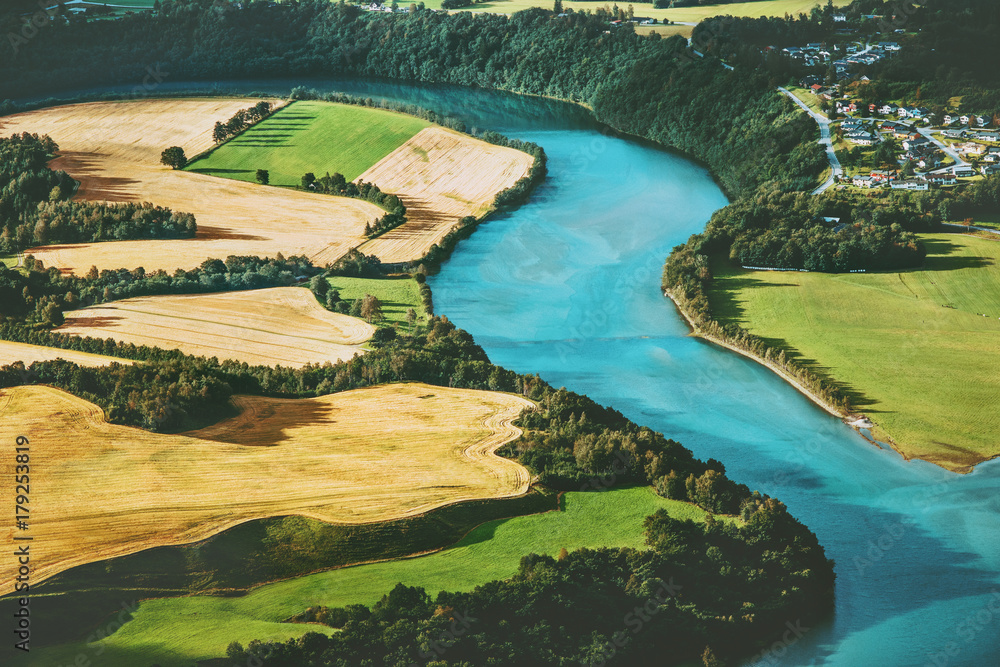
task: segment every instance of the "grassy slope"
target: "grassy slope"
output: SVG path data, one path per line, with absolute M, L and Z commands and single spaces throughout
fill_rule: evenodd
M 705 513 L 690 505 L 657 497 L 647 486 L 599 493 L 566 493 L 563 511 L 493 521 L 478 527 L 454 547 L 427 556 L 334 570 L 264 586 L 241 598 L 224 598 L 201 596 L 143 601 L 133 619 L 101 645 L 74 644 L 34 651 L 40 664 L 59 664 L 82 652 L 92 655 L 103 647 L 102 666 L 133 666 L 156 662 L 164 667 L 190 665 L 193 661 L 222 655 L 229 642 L 236 640 L 245 643 L 254 638 L 285 638 L 324 628 L 279 623 L 311 605 L 340 606 L 357 603 L 372 605 L 398 582 L 425 587 L 432 596 L 441 590 L 469 590 L 481 583 L 513 575 L 522 556 L 532 552 L 556 555 L 561 548 L 616 546 L 643 547 L 642 520 L 662 506 L 675 517 L 702 520 Z
M 319 177 L 326 173 L 342 173 L 349 181 L 354 179 L 430 124 L 420 119 L 388 111 L 314 101 L 300 101 L 280 109 L 271 116 L 218 148 L 206 157 L 189 165 L 186 170 L 254 182 L 257 169 L 268 169 L 271 185 L 298 186 L 304 173 L 313 172 Z
M 1000 393 L 1000 242 L 955 234 L 924 235 L 929 251 L 925 269 L 895 273 L 829 275 L 791 272 L 754 272 L 719 268 L 711 299 L 720 321 L 736 321 L 758 335 L 797 351 L 804 359 L 842 383 L 855 395 L 855 406 L 869 416 L 907 454 L 959 469 L 1000 453 L 995 435 L 1000 429 L 1000 414 L 995 409 Z
M 398 322 L 406 324 L 406 310 L 411 307 L 417 312 L 418 321 L 423 321 L 426 317 L 416 281 L 410 278 L 357 278 L 340 276 L 327 279 L 331 286 L 339 291 L 342 299 L 349 301 L 362 298 L 369 293 L 375 296 L 382 302 L 383 313 L 388 323 Z

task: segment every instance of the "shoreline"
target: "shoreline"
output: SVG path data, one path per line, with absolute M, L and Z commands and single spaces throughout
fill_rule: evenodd
M 974 464 L 954 464 L 948 465 L 943 462 L 926 459 L 905 451 L 878 425 L 865 415 L 858 413 L 847 414 L 834 407 L 775 364 L 751 352 L 701 330 L 678 301 L 670 290 L 662 289 L 664 296 L 670 300 L 681 315 L 691 331 L 691 335 L 740 355 L 766 367 L 828 414 L 841 420 L 867 442 L 881 449 L 886 445 L 902 457 L 904 461 L 920 460 L 937 466 L 949 472 L 962 475 L 972 473 L 979 464 L 1000 458 L 1000 454 L 983 459 Z M 879 441 L 862 433 L 860 428 L 851 424 L 848 420 L 855 420 L 865 417 L 872 425 L 870 431 L 878 430 L 885 434 L 885 441 Z

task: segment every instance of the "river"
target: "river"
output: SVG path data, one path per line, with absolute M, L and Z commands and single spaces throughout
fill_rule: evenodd
M 837 565 L 837 600 L 834 618 L 760 660 L 757 665 L 892 666 L 1000 666 L 1000 459 L 979 466 L 973 474 L 958 476 L 924 462 L 906 462 L 896 453 L 874 447 L 760 365 L 690 336 L 679 314 L 658 290 L 661 266 L 670 249 L 702 229 L 712 213 L 727 201 L 705 168 L 684 157 L 606 132 L 581 108 L 548 100 L 449 87 L 418 87 L 381 81 L 288 81 L 214 84 L 221 91 L 286 93 L 294 84 L 413 103 L 464 119 L 471 126 L 542 144 L 549 158 L 549 177 L 526 206 L 481 225 L 431 280 L 436 310 L 472 333 L 494 362 L 585 394 L 683 443 L 699 457 L 721 459 L 730 477 L 780 499 L 815 532 Z M 165 83 L 153 93 L 211 86 Z

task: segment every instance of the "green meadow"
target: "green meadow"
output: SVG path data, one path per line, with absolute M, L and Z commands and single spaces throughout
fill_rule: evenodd
M 426 316 L 419 290 L 419 286 L 415 280 L 409 277 L 391 278 L 361 278 L 336 276 L 328 279 L 331 289 L 337 289 L 344 300 L 351 301 L 362 298 L 368 294 L 375 296 L 381 301 L 383 314 L 389 323 L 398 323 L 406 325 L 406 310 L 412 308 L 417 312 L 418 322 L 424 321 Z
M 133 619 L 103 642 L 91 644 L 79 643 L 32 651 L 32 664 L 49 665 L 70 664 L 78 653 L 88 655 L 103 667 L 132 667 L 157 663 L 164 667 L 187 667 L 196 661 L 223 656 L 227 645 L 234 640 L 246 644 L 253 639 L 287 639 L 312 631 L 331 632 L 322 626 L 290 624 L 280 622 L 314 605 L 336 607 L 351 604 L 373 605 L 397 583 L 423 587 L 433 596 L 442 590 L 470 590 L 481 583 L 513 576 L 523 555 L 533 552 L 556 556 L 561 548 L 644 547 L 643 518 L 664 507 L 673 517 L 703 520 L 706 513 L 691 505 L 658 497 L 648 486 L 588 493 L 574 492 L 564 494 L 562 510 L 489 522 L 476 528 L 453 547 L 425 556 L 332 570 L 259 587 L 241 598 L 197 596 L 142 601 Z
M 929 234 L 922 237 L 929 251 L 924 268 L 892 273 L 842 274 L 743 271 L 718 263 L 713 267 L 712 308 L 720 322 L 736 322 L 778 347 L 789 350 L 805 364 L 840 383 L 852 397 L 853 408 L 869 416 L 878 428 L 875 435 L 891 438 L 906 455 L 926 459 L 957 471 L 1000 453 L 1000 444 L 994 435 L 1000 431 L 1000 333 L 1000 241 L 959 234 Z
M 257 169 L 268 169 L 271 186 L 300 186 L 303 173 L 312 172 L 318 177 L 339 172 L 351 182 L 431 123 L 411 116 L 378 109 L 316 101 L 297 101 L 286 106 L 187 166 L 185 170 L 255 183 Z

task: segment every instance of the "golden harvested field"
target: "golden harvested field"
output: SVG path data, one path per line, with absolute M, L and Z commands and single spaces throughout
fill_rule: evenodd
M 196 239 L 127 241 L 40 247 L 28 251 L 49 266 L 84 274 L 92 264 L 100 268 L 191 269 L 206 259 L 240 255 L 273 256 L 303 254 L 320 265 L 336 260 L 349 249 L 364 243 L 363 227 L 385 213 L 379 207 L 357 200 L 289 190 L 170 169 L 159 164 L 161 150 L 173 145 L 182 146 L 189 158 L 212 146 L 211 133 L 215 121 L 228 119 L 236 110 L 253 105 L 253 99 L 215 99 L 197 98 L 88 103 L 51 108 L 0 118 L 0 136 L 24 131 L 49 135 L 60 145 L 59 157 L 49 165 L 65 171 L 81 182 L 77 199 L 118 202 L 147 202 L 194 214 L 199 225 Z
M 132 362 L 128 360 L 88 353 L 8 341 L 0 339 L 0 366 L 20 361 L 27 365 L 37 361 L 45 361 L 57 359 L 62 359 L 73 362 L 79 365 L 92 367 L 108 365 L 112 363 L 131 364 Z
M 511 422 L 533 403 L 515 395 L 414 384 L 396 384 L 301 400 L 235 397 L 241 415 L 200 430 L 170 436 L 107 423 L 99 407 L 52 387 L 30 386 L 0 390 L 0 440 L 12 443 L 18 435 L 29 434 L 33 584 L 74 566 L 163 545 L 196 541 L 248 520 L 281 515 L 302 515 L 333 523 L 372 523 L 413 515 L 461 500 L 515 496 L 527 491 L 530 476 L 523 467 L 492 452 L 521 433 Z M 8 455 L 0 464 L 5 496 L 14 498 L 14 458 Z M 16 567 L 4 567 L 0 587 L 5 594 L 11 590 Z M 14 529 L 10 521 L 4 529 L 9 544 Z
M 232 359 L 252 364 L 294 366 L 348 359 L 361 352 L 360 344 L 371 337 L 376 328 L 360 319 L 328 311 L 319 304 L 309 290 L 301 287 L 282 287 L 256 290 L 193 295 L 138 297 L 94 306 L 65 313 L 66 323 L 58 329 L 58 333 L 105 338 L 110 337 L 122 342 L 180 350 L 191 355 Z
M 489 209 L 497 193 L 509 187 L 528 174 L 534 158 L 524 152 L 498 146 L 440 127 L 432 127 L 423 130 L 359 177 L 363 181 L 376 183 L 383 191 L 397 194 L 407 209 L 408 223 L 362 245 L 361 252 L 378 256 L 383 262 L 404 262 L 422 257 L 432 245 L 439 242 L 462 217 L 483 214 Z

